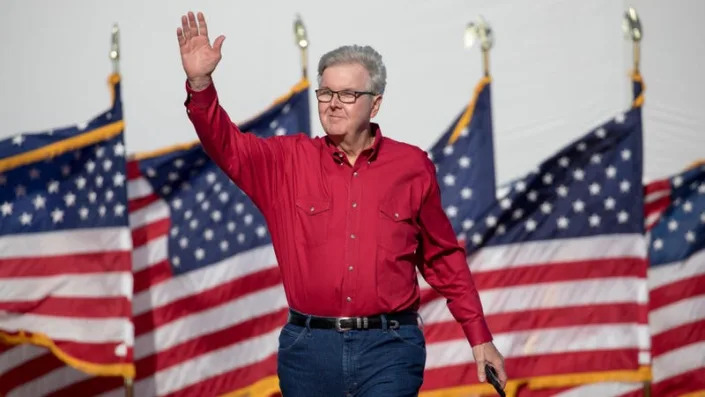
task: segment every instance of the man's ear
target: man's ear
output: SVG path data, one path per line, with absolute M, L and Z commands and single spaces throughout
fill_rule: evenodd
M 370 118 L 374 118 L 378 112 L 381 105 L 383 99 L 382 95 L 376 95 L 373 100 L 372 109 L 371 108 Z

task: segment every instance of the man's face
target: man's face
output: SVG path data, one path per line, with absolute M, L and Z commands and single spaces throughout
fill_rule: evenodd
M 360 131 L 368 126 L 370 119 L 376 115 L 380 106 L 382 97 L 378 95 L 360 95 L 354 103 L 342 103 L 337 95 L 333 95 L 331 102 L 318 102 L 319 118 L 326 134 L 332 136 L 342 136 Z M 357 63 L 333 65 L 326 68 L 321 76 L 320 89 L 329 89 L 333 91 L 355 91 L 362 92 L 369 91 L 370 85 L 370 76 L 365 67 Z

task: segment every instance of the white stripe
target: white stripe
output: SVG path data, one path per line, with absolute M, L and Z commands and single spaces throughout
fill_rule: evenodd
M 554 353 L 564 353 L 603 350 L 628 349 L 638 348 L 642 345 L 648 345 L 649 333 L 647 326 L 632 324 L 601 324 L 599 325 L 589 325 L 500 333 L 493 335 L 495 345 L 505 358 L 532 356 Z M 427 355 L 426 368 L 439 368 L 444 366 L 465 364 L 474 362 L 470 346 L 466 340 L 462 339 L 427 344 Z
M 675 376 L 697 369 L 705 368 L 705 341 L 701 341 L 668 352 L 668 353 L 655 357 L 652 364 L 653 382 L 654 384 Z
M 177 365 L 158 371 L 155 376 L 143 379 L 135 383 L 134 390 L 136 396 L 142 396 L 163 395 L 180 390 L 209 378 L 259 362 L 277 352 L 278 344 L 279 328 L 270 332 L 224 348 L 201 355 Z M 100 396 L 103 397 L 123 397 L 124 393 L 123 389 L 116 389 Z
M 663 211 L 658 211 L 647 216 L 645 224 L 646 224 L 647 228 L 649 228 L 659 220 Z
M 133 300 L 133 315 L 138 315 L 182 298 L 188 296 L 194 295 L 216 286 L 259 271 L 277 266 L 276 258 L 272 246 L 267 245 L 236 255 L 216 264 L 207 266 L 170 279 L 136 295 Z
M 94 298 L 132 296 L 132 274 L 128 272 L 103 272 L 105 273 L 60 275 L 41 277 L 20 277 L 0 279 L 0 302 L 30 301 L 43 299 L 49 296 L 56 297 L 83 298 L 96 297 Z
M 649 289 L 652 290 L 660 287 L 669 284 L 682 280 L 705 274 L 705 250 L 701 250 L 693 254 L 683 261 L 649 267 L 648 273 Z
M 126 251 L 132 249 L 131 231 L 126 227 L 118 227 L 83 229 L 36 233 L 16 234 L 0 237 L 0 259 L 65 255 L 110 251 Z
M 570 262 L 630 257 L 639 258 L 647 258 L 646 238 L 639 234 L 616 234 L 568 239 L 559 239 L 509 244 L 484 248 L 470 258 L 470 268 L 474 273 L 487 271 L 500 270 L 515 267 L 543 265 L 550 262 Z
M 131 228 L 133 229 L 170 217 L 170 210 L 168 205 L 161 199 L 152 203 L 147 206 L 136 211 L 130 212 L 129 217 L 129 223 Z
M 69 386 L 80 381 L 87 379 L 92 376 L 77 370 L 67 365 L 65 365 L 41 376 L 34 378 L 30 381 L 15 388 L 6 396 L 9 397 L 44 396 Z
M 638 357 L 638 361 L 640 365 L 650 365 L 651 363 L 651 355 L 650 351 L 646 350 L 642 350 L 644 351 L 640 351 Z M 648 343 L 651 343 L 650 339 Z
M 555 397 L 574 397 L 589 396 L 612 397 L 616 397 L 639 390 L 643 389 L 643 383 L 611 382 L 601 382 L 599 383 L 589 384 L 575 387 L 555 395 Z
M 127 189 L 128 195 L 128 200 L 131 200 L 147 196 L 153 193 L 153 189 L 147 180 L 143 177 L 139 177 L 128 181 Z
M 286 297 L 282 285 L 277 285 L 225 303 L 214 308 L 194 313 L 161 326 L 152 332 L 141 335 L 136 339 L 134 353 L 136 359 L 141 359 L 192 339 L 224 329 L 256 317 L 268 314 L 287 307 Z
M 132 267 L 134 272 L 138 272 L 162 261 L 167 258 L 168 248 L 168 238 L 165 234 L 164 236 L 151 240 L 146 244 L 136 248 L 133 250 L 132 259 Z
M 644 203 L 647 204 L 651 203 L 665 197 L 669 196 L 671 193 L 670 187 L 664 187 L 663 189 L 654 191 L 648 194 L 644 197 Z
M 52 340 L 71 341 L 87 343 L 125 342 L 130 347 L 133 343 L 134 332 L 131 320 L 127 318 L 102 318 L 98 319 L 92 318 L 64 317 L 30 314 L 19 314 L 0 313 L 0 329 L 11 332 L 16 332 L 23 330 L 45 334 Z
M 574 307 L 579 310 L 580 306 L 597 304 L 614 303 L 632 303 L 647 304 L 647 298 L 646 283 L 644 279 L 616 277 L 612 278 L 546 283 L 483 290 L 479 293 L 485 315 L 515 312 L 520 316 L 520 312 L 533 310 L 544 309 Z M 425 323 L 452 321 L 453 317 L 448 310 L 445 298 L 440 297 L 420 307 L 420 313 Z
M 665 331 L 687 324 L 703 320 L 705 320 L 705 294 L 684 299 L 675 302 L 671 304 L 649 312 L 649 323 L 652 330 L 652 334 L 656 335 Z
M 17 345 L 10 349 L 0 354 L 0 377 L 10 370 L 23 364 L 31 360 L 47 353 L 49 349 L 30 344 L 20 344 L 22 345 Z

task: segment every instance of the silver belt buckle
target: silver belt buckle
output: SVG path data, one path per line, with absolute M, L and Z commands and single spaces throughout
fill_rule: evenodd
M 344 320 L 349 320 L 353 318 L 351 317 L 340 317 L 335 319 L 335 329 L 340 332 L 352 330 L 354 328 L 350 327 L 342 327 L 341 325 L 341 321 Z

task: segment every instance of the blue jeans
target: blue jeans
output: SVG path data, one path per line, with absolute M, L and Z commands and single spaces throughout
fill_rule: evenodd
M 279 338 L 278 363 L 278 372 L 280 387 L 283 397 L 313 397 L 322 396 L 365 397 L 392 396 L 396 397 L 417 396 L 422 383 L 426 356 L 425 341 L 421 329 L 414 325 L 403 325 L 396 329 L 390 329 L 384 324 L 382 329 L 340 331 L 325 329 L 315 329 L 305 326 L 299 326 L 287 323 L 282 329 Z

